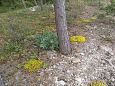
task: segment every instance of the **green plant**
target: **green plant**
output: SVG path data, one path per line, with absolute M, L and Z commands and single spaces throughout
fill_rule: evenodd
M 99 14 L 98 17 L 98 19 L 104 19 L 106 17 L 105 14 Z
M 111 4 L 105 7 L 105 9 L 106 13 L 111 15 L 115 15 L 115 0 L 112 0 Z
M 0 60 L 2 61 L 3 60 L 12 59 L 14 57 L 19 57 L 25 53 L 25 45 L 29 39 L 33 38 L 31 36 L 33 35 L 33 31 L 28 28 L 25 27 L 25 28 L 22 26 L 16 25 L 18 24 L 14 25 L 13 23 L 12 28 L 7 29 L 5 28 L 0 28 L 2 29 L 1 32 L 4 36 L 3 38 L 5 41 L 2 45 L 0 51 L 1 51 L 0 54 Z
M 57 36 L 53 33 L 48 31 L 45 31 L 44 33 L 35 37 L 36 43 L 38 46 L 39 47 L 46 50 L 58 50 L 59 49 Z
M 0 51 L 1 51 L 0 54 L 0 61 L 5 61 L 11 59 L 15 57 L 19 57 L 25 53 L 24 50 L 24 48 L 22 47 L 23 46 L 17 43 L 11 42 L 12 41 L 5 43 L 3 47 L 2 47 Z
M 95 80 L 97 81 L 92 81 L 90 84 L 90 86 L 106 86 L 106 85 L 103 81 L 99 80 Z
M 12 43 L 14 42 L 8 42 L 10 43 L 6 43 L 4 47 L 5 52 L 9 52 L 8 53 L 12 52 L 19 53 L 21 50 L 22 52 L 22 49 L 20 45 L 18 44 Z

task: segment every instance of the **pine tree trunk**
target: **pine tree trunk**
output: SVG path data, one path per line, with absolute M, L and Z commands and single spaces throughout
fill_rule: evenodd
M 56 19 L 55 17 L 56 21 L 56 25 L 57 33 L 59 41 L 60 53 L 61 51 L 61 53 L 66 55 L 71 53 L 71 51 L 69 39 L 67 28 L 66 14 L 65 9 L 65 0 L 55 0 L 54 4 L 55 8 L 54 7 L 55 11 L 55 13 Z

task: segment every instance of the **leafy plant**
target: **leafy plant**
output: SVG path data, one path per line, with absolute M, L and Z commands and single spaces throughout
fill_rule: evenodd
M 106 85 L 103 81 L 99 80 L 97 80 L 92 82 L 91 81 L 90 86 L 106 86 Z
M 59 49 L 57 36 L 53 33 L 48 31 L 45 31 L 44 33 L 35 37 L 36 43 L 38 46 L 39 47 L 46 50 L 58 50 Z
M 111 4 L 106 7 L 105 8 L 106 13 L 108 14 L 115 15 L 115 0 L 112 0 Z

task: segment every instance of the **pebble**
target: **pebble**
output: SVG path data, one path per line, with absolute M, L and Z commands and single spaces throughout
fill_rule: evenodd
M 101 49 L 105 51 L 111 53 L 109 54 L 114 55 L 113 51 L 111 50 L 113 49 L 106 46 L 100 46 Z
M 57 86 L 62 86 L 66 85 L 66 82 L 63 80 L 59 80 L 58 82 L 58 77 L 54 77 L 56 85 Z
M 0 74 L 0 86 L 5 86 L 2 76 Z
M 75 81 L 77 86 L 80 86 L 82 82 L 82 79 L 81 78 L 77 78 L 76 76 Z
M 61 86 L 67 85 L 66 84 L 66 82 L 62 80 L 60 80 L 59 82 L 58 80 L 58 85 Z
M 80 55 L 84 56 L 85 54 L 84 53 L 80 53 Z
M 78 58 L 75 58 L 71 60 L 73 61 L 71 62 L 76 63 L 80 63 L 82 61 Z

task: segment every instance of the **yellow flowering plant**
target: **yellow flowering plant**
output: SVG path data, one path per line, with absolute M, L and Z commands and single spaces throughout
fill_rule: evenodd
M 90 84 L 90 86 L 106 86 L 106 85 L 103 81 L 99 80 L 95 80 L 97 81 L 92 81 Z
M 29 59 L 31 60 L 28 60 L 24 63 L 23 68 L 27 71 L 31 73 L 35 72 L 40 69 L 44 67 L 44 62 L 40 60 L 33 59 Z
M 82 36 L 71 36 L 69 40 L 71 41 L 69 42 L 75 42 L 82 43 L 86 41 L 86 38 Z

